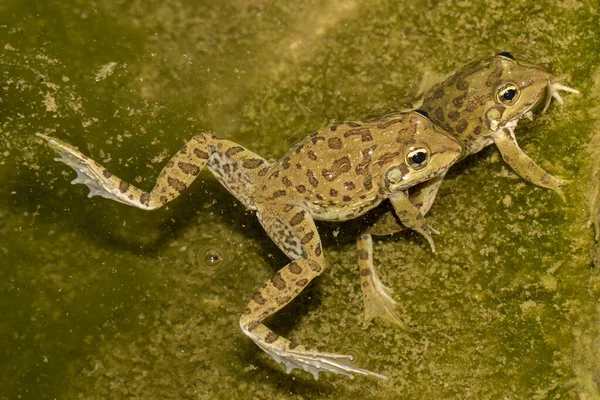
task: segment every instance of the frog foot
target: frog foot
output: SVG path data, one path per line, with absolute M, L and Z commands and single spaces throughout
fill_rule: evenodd
M 363 329 L 368 327 L 370 321 L 377 317 L 381 317 L 387 319 L 393 323 L 399 325 L 403 325 L 402 321 L 396 313 L 397 303 L 391 296 L 391 290 L 382 283 L 378 276 L 378 272 L 373 262 L 373 251 L 372 236 L 368 233 L 364 233 L 358 237 L 356 241 L 361 284 L 365 310 L 364 314 Z
M 104 173 L 105 169 L 99 164 L 93 160 L 76 150 L 68 144 L 58 139 L 44 135 L 40 133 L 36 133 L 37 136 L 47 141 L 52 149 L 62 157 L 53 159 L 59 161 L 71 167 L 77 173 L 77 177 L 70 184 L 83 184 L 89 188 L 88 198 L 95 196 L 99 196 L 116 201 L 127 204 L 126 199 L 121 198 L 118 191 L 106 190 L 111 187 Z
M 350 355 L 344 355 L 311 351 L 307 347 L 304 351 L 284 350 L 269 346 L 259 342 L 254 342 L 266 352 L 273 357 L 276 362 L 284 364 L 288 374 L 294 369 L 302 369 L 312 374 L 317 381 L 319 372 L 328 371 L 354 378 L 352 373 L 379 378 L 385 380 L 389 379 L 386 376 L 370 371 L 356 367 L 351 364 L 353 357 Z
M 549 176 L 549 180 L 551 180 L 552 184 L 551 189 L 554 190 L 564 203 L 565 201 L 566 203 L 566 197 L 561 187 L 563 185 L 565 185 L 571 182 L 573 180 L 567 179 L 563 179 L 550 175 Z
M 403 323 L 395 311 L 398 303 L 391 297 L 392 291 L 382 283 L 373 267 L 370 274 L 364 278 L 362 287 L 365 307 L 364 316 L 363 329 L 368 327 L 369 323 L 376 317 L 381 317 L 397 325 L 403 325 Z
M 550 80 L 548 84 L 548 94 L 549 94 L 546 98 L 546 100 L 543 108 L 542 113 L 547 110 L 553 97 L 560 105 L 564 104 L 563 100 L 559 93 L 560 90 L 571 93 L 580 94 L 578 90 L 561 84 L 557 82 L 553 82 Z

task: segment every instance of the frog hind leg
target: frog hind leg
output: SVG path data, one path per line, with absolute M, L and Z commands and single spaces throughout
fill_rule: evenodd
M 265 172 L 269 165 L 264 159 L 234 143 L 209 134 L 198 134 L 186 143 L 169 161 L 160 173 L 153 189 L 149 192 L 144 191 L 112 174 L 100 164 L 61 140 L 37 133 L 37 136 L 47 141 L 51 148 L 62 157 L 54 159 L 64 163 L 76 170 L 77 176 L 71 183 L 76 184 L 81 183 L 91 189 L 87 197 L 100 196 L 145 210 L 157 209 L 178 197 L 196 178 L 207 163 L 208 167 L 224 186 L 250 208 L 252 208 L 250 189 L 253 181 L 258 180 L 258 174 Z M 237 184 L 231 183 L 237 178 Z
M 560 186 L 566 183 L 567 181 L 557 178 L 547 173 L 526 154 L 520 148 L 517 143 L 514 133 L 514 126 L 508 126 L 497 131 L 492 137 L 504 160 L 519 176 L 538 186 L 553 190 L 565 201 L 565 196 Z
M 321 274 L 325 267 L 325 262 L 322 252 L 320 239 L 313 220 L 309 213 L 301 207 L 292 205 L 270 204 L 258 206 L 257 216 L 268 234 L 286 255 L 293 260 L 278 272 L 256 292 L 240 319 L 240 326 L 243 332 L 278 362 L 285 364 L 287 374 L 297 368 L 310 372 L 317 380 L 319 372 L 328 371 L 352 377 L 354 373 L 386 379 L 385 376 L 351 365 L 352 356 L 320 352 L 289 340 L 277 334 L 262 323 L 265 318 L 275 313 L 286 305 L 293 299 L 317 276 Z
M 391 290 L 384 285 L 379 278 L 377 269 L 373 261 L 373 251 L 372 236 L 379 236 L 390 235 L 406 229 L 392 209 L 390 209 L 377 218 L 373 225 L 369 226 L 362 234 L 358 235 L 356 242 L 359 269 L 365 309 L 363 323 L 365 329 L 374 318 L 380 317 L 398 325 L 404 324 L 397 313 L 398 304 L 391 296 Z M 408 195 L 410 202 L 424 215 L 428 212 L 432 205 L 445 174 L 443 174 L 420 185 Z
M 364 304 L 364 313 L 363 328 L 366 328 L 374 318 L 379 317 L 386 319 L 391 322 L 398 325 L 404 325 L 397 313 L 397 307 L 398 303 L 391 297 L 391 290 L 382 283 L 378 276 L 377 270 L 374 265 L 373 260 L 372 235 L 368 233 L 363 233 L 357 240 L 357 251 L 359 263 L 360 278 Z

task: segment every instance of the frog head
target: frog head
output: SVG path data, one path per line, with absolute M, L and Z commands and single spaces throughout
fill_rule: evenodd
M 411 129 L 405 129 L 399 141 L 401 147 L 399 161 L 385 171 L 385 184 L 390 193 L 396 193 L 415 185 L 433 178 L 446 172 L 463 154 L 463 148 L 459 141 L 454 138 L 447 132 L 432 121 L 427 113 L 422 110 L 415 110 L 408 114 L 408 125 Z
M 507 127 L 513 130 L 518 120 L 524 117 L 531 119 L 535 109 L 541 106 L 546 110 L 552 98 L 562 103 L 558 90 L 577 91 L 555 82 L 553 75 L 540 66 L 517 60 L 510 53 L 502 52 L 491 58 L 470 64 L 430 90 L 424 99 L 422 107 L 431 114 L 432 119 L 458 138 L 470 154 L 475 152 L 491 142 L 490 137 L 500 129 Z

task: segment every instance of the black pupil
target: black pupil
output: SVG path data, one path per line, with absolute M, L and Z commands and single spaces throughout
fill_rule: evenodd
M 413 163 L 418 164 L 418 165 L 423 163 L 426 159 L 426 155 L 425 152 L 418 152 L 412 156 L 412 159 Z
M 516 91 L 513 89 L 508 89 L 510 90 L 506 90 L 503 94 L 503 98 L 508 101 L 512 100 L 515 96 L 516 95 Z

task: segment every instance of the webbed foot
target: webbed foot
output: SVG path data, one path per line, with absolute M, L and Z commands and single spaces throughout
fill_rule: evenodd
M 364 314 L 363 329 L 369 325 L 370 321 L 377 317 L 381 317 L 397 325 L 403 325 L 402 321 L 396 312 L 397 307 L 397 303 L 391 296 L 391 290 L 382 283 L 378 276 L 377 270 L 374 265 L 373 259 L 372 236 L 367 233 L 360 235 L 357 239 L 357 245 L 360 275 L 365 310 Z
M 256 344 L 273 357 L 276 362 L 284 364 L 288 374 L 295 369 L 301 369 L 312 374 L 315 379 L 318 379 L 319 373 L 327 371 L 353 378 L 353 373 L 367 376 L 371 376 L 386 380 L 386 376 L 354 366 L 350 363 L 353 358 L 351 355 L 345 355 L 312 351 L 304 347 L 302 351 L 280 349 L 266 345 L 256 340 Z
M 53 159 L 71 167 L 77 173 L 77 177 L 70 184 L 83 184 L 89 188 L 88 198 L 95 196 L 99 196 L 126 204 L 132 203 L 111 181 L 112 174 L 106 170 L 103 166 L 83 154 L 67 143 L 55 138 L 44 135 L 40 133 L 36 133 L 37 136 L 47 141 L 51 148 L 62 157 Z

